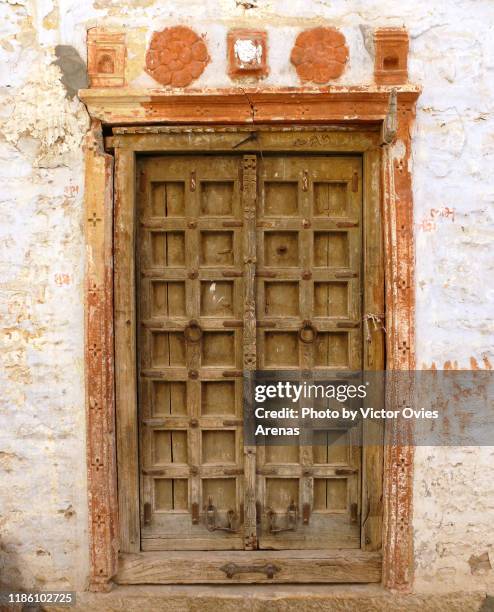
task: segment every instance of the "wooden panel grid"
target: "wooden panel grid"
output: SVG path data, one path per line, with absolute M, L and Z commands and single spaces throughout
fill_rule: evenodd
M 257 223 L 259 260 L 257 287 L 258 303 L 258 369 L 327 373 L 359 370 L 362 366 L 360 294 L 362 233 L 362 170 L 360 157 L 276 157 L 263 157 L 260 170 L 261 198 Z M 317 430 L 297 447 L 259 447 L 257 455 L 257 496 L 260 503 L 262 534 L 260 540 L 261 549 L 301 549 L 360 548 L 359 500 L 361 455 L 359 444 L 360 430 L 346 431 Z M 336 469 L 348 471 L 346 476 L 337 476 Z
M 200 549 L 243 549 L 242 527 L 243 501 L 243 446 L 241 422 L 242 385 L 238 375 L 242 362 L 242 335 L 241 320 L 243 303 L 241 199 L 238 158 L 215 158 L 214 167 L 207 158 L 168 157 L 141 159 L 139 185 L 140 237 L 138 249 L 140 274 L 139 313 L 141 440 L 141 529 L 143 550 Z
M 141 529 L 143 550 L 220 550 L 361 548 L 361 429 L 316 428 L 297 446 L 288 448 L 244 446 L 242 415 L 252 404 L 252 375 L 254 370 L 288 370 L 329 374 L 359 370 L 363 366 L 361 295 L 362 259 L 362 163 L 360 157 L 265 156 L 247 155 L 215 158 L 177 156 L 142 158 L 139 169 L 139 314 L 141 442 Z

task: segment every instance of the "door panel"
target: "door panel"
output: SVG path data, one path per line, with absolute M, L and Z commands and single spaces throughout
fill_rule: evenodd
M 334 428 L 315 430 L 308 445 L 287 447 L 243 447 L 243 403 L 251 404 L 251 376 L 253 369 L 335 371 L 360 370 L 362 363 L 361 302 L 362 186 L 361 159 L 356 157 L 171 156 L 139 159 L 138 192 L 139 219 L 138 240 L 139 392 L 142 550 L 332 549 L 360 547 L 360 431 Z
M 141 445 L 141 525 L 143 550 L 240 549 L 244 547 L 242 529 L 243 498 L 242 381 L 238 374 L 242 366 L 242 326 L 237 324 L 243 309 L 241 198 L 239 182 L 240 159 L 214 157 L 214 164 L 206 157 L 167 157 L 142 159 L 140 167 L 139 217 L 139 315 L 141 322 L 139 338 Z
M 360 309 L 361 222 L 361 162 L 359 158 L 313 157 L 264 157 L 260 164 L 259 179 L 260 199 L 257 216 L 259 265 L 257 273 L 258 368 L 268 370 L 302 370 L 320 372 L 360 370 L 362 363 Z M 260 547 L 267 549 L 301 549 L 360 548 L 359 503 L 360 463 L 359 430 L 313 430 L 309 445 L 285 447 L 268 446 L 257 450 L 257 493 L 261 524 Z

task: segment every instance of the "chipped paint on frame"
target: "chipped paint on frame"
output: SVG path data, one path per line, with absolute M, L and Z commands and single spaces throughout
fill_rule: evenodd
M 103 152 L 101 126 L 98 121 L 94 121 L 85 141 L 86 161 L 86 180 L 85 205 L 87 258 L 85 302 L 85 341 L 88 491 L 91 566 L 90 589 L 94 591 L 108 591 L 111 587 L 111 579 L 116 571 L 118 554 L 117 527 L 117 505 L 113 373 L 113 268 L 112 259 L 113 157 Z

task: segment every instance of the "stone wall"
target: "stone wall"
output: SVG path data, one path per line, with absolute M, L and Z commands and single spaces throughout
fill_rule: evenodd
M 83 153 L 80 145 L 88 126 L 88 113 L 72 92 L 85 83 L 86 29 L 97 26 L 126 30 L 128 48 L 126 84 L 145 88 L 157 85 L 144 70 L 145 51 L 153 31 L 180 24 L 193 28 L 206 42 L 210 60 L 193 87 L 238 87 L 243 84 L 228 77 L 226 38 L 230 29 L 247 27 L 267 31 L 267 73 L 265 86 L 298 86 L 300 82 L 289 55 L 299 31 L 321 25 L 335 26 L 345 35 L 350 61 L 337 83 L 354 84 L 373 82 L 373 29 L 384 26 L 405 26 L 410 33 L 409 80 L 422 86 L 414 137 L 413 166 L 417 251 L 417 361 L 421 368 L 492 368 L 492 320 L 494 293 L 489 252 L 492 248 L 494 207 L 494 145 L 492 112 L 494 104 L 494 6 L 487 0 L 446 2 L 311 0 L 171 0 L 165 3 L 152 0 L 0 0 L 0 172 L 3 184 L 0 196 L 0 474 L 0 582 L 28 588 L 84 589 L 88 573 L 88 561 L 83 350 Z M 494 511 L 493 450 L 489 448 L 419 448 L 416 453 L 414 519 L 417 591 L 494 589 L 494 532 L 491 521 Z

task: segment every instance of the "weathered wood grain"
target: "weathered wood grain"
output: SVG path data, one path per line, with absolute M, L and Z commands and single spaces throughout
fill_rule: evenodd
M 137 380 L 136 373 L 136 331 L 134 254 L 135 248 L 135 156 L 131 150 L 115 152 L 115 173 L 116 179 L 115 192 L 114 228 L 115 301 L 115 396 L 117 411 L 117 447 L 120 532 L 120 550 L 124 552 L 136 552 L 140 549 L 138 454 Z
M 228 551 L 198 555 L 176 552 L 131 554 L 121 555 L 118 572 L 116 579 L 119 584 L 191 584 L 199 582 L 215 584 L 251 583 L 342 583 L 352 582 L 361 583 L 379 582 L 381 578 L 381 554 L 356 551 L 325 551 L 243 552 Z M 261 568 L 268 563 L 276 566 L 277 570 L 273 578 L 269 580 L 263 572 L 239 573 L 229 579 L 222 567 L 232 562 L 240 566 L 256 566 Z

